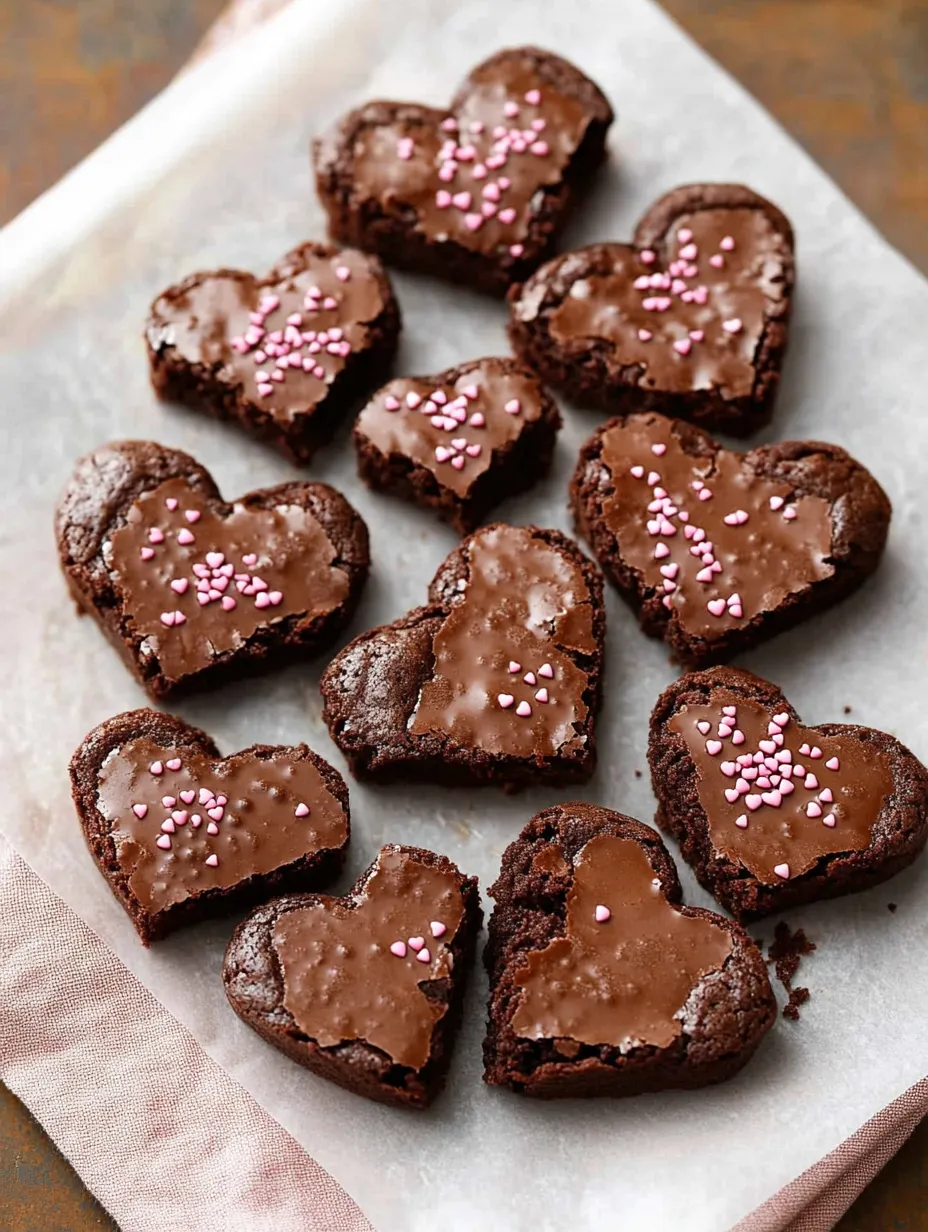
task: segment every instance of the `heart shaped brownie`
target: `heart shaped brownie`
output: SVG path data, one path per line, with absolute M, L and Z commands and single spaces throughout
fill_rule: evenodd
M 235 1012 L 264 1039 L 320 1076 L 383 1104 L 426 1107 L 443 1083 L 461 1016 L 463 995 L 482 918 L 476 880 L 465 876 L 446 857 L 414 847 L 387 845 L 345 898 L 296 893 L 264 904 L 238 926 L 229 944 L 222 970 L 226 993 Z
M 382 780 L 421 779 L 447 784 L 492 783 L 511 790 L 527 784 L 586 781 L 595 767 L 594 718 L 599 705 L 605 623 L 601 574 L 568 537 L 554 530 L 493 524 L 467 537 L 440 567 L 429 589 L 429 604 L 357 638 L 333 659 L 321 679 L 325 718 L 333 738 L 359 776 Z
M 348 790 L 340 774 L 304 745 L 292 747 L 256 745 L 223 759 L 207 734 L 171 716 L 144 709 L 116 715 L 90 732 L 72 758 L 70 769 L 73 795 L 85 839 L 104 877 L 132 920 L 145 946 L 188 923 L 248 906 L 274 892 L 325 885 L 340 871 L 349 839 Z
M 533 270 L 550 250 L 571 205 L 604 157 L 606 133 L 614 117 L 608 101 L 595 84 L 567 61 L 534 47 L 503 50 L 474 68 L 447 110 L 406 103 L 373 101 L 345 115 L 331 131 L 314 143 L 316 182 L 334 238 L 380 254 L 389 263 L 420 270 L 498 294 Z
M 253 436 L 271 442 L 296 462 L 307 462 L 318 447 L 329 440 L 340 418 L 351 409 L 353 401 L 382 382 L 396 353 L 401 315 L 390 284 L 378 259 L 360 252 L 307 243 L 292 251 L 263 279 L 235 269 L 194 274 L 162 293 L 152 305 L 145 332 L 153 386 L 162 398 L 178 401 L 220 419 L 234 421 Z
M 798 904 L 867 888 L 894 875 L 915 860 L 928 838 L 928 772 L 906 747 L 889 734 L 856 725 L 834 724 L 805 727 L 777 687 L 748 673 L 728 668 L 715 668 L 681 677 L 660 696 L 651 718 L 649 756 L 654 790 L 658 800 L 657 822 L 674 836 L 701 883 L 738 919 L 749 920 Z
M 874 478 L 841 448 L 818 442 L 792 442 L 763 446 L 745 454 L 728 451 L 699 429 L 651 412 L 613 419 L 598 429 L 582 449 L 571 488 L 572 506 L 579 527 L 610 580 L 637 611 L 644 632 L 668 641 L 680 661 L 693 667 L 720 662 L 831 605 L 858 587 L 877 567 L 885 545 L 891 514 L 890 501 Z
M 755 431 L 771 418 L 786 346 L 794 275 L 793 238 L 789 221 L 771 202 L 738 185 L 700 184 L 681 187 L 660 198 L 638 223 L 633 244 L 601 243 L 554 258 L 510 294 L 510 337 L 517 354 L 548 383 L 579 403 L 618 413 L 652 409 L 741 437 Z
M 561 419 L 557 407 L 531 372 L 509 358 L 479 359 L 431 377 L 395 379 L 379 391 L 359 416 L 354 433 L 360 475 L 376 490 L 390 492 L 436 512 L 462 533 L 468 533 L 499 501 L 526 489 L 548 472 Z
M 105 446 L 80 460 L 57 509 L 56 528 L 61 564 L 78 607 L 91 612 L 141 683 L 155 699 L 312 654 L 332 644 L 353 614 L 367 575 L 369 562 L 367 526 L 343 496 L 326 484 L 292 482 L 252 492 L 232 504 L 224 503 L 208 471 L 188 455 L 151 442 L 128 441 Z
M 746 1063 L 776 1019 L 776 1005 L 761 953 L 741 927 L 710 911 L 681 906 L 681 890 L 674 865 L 656 831 L 628 817 L 591 804 L 569 803 L 538 813 L 503 854 L 500 876 L 488 893 L 496 900 L 485 957 L 490 979 L 488 1031 L 484 1046 L 485 1081 L 541 1098 L 634 1094 L 671 1088 L 693 1088 L 728 1079 Z

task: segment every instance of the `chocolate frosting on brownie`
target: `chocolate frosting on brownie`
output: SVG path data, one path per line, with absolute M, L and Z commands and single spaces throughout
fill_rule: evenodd
M 575 657 L 596 653 L 591 596 L 579 564 L 526 529 L 497 524 L 470 537 L 468 575 L 459 598 L 433 636 L 433 677 L 424 684 L 408 729 L 414 735 L 441 730 L 459 745 L 517 757 L 548 757 L 582 746 L 589 676 Z
M 396 203 L 416 211 L 416 228 L 431 241 L 451 240 L 472 250 L 489 253 L 498 247 L 523 243 L 530 232 L 533 199 L 540 188 L 560 183 L 594 116 L 579 98 L 566 95 L 536 72 L 529 59 L 498 58 L 478 67 L 471 75 L 456 107 L 450 112 L 410 105 L 398 110 L 392 123 L 361 128 L 354 143 L 353 177 L 366 196 L 376 197 L 392 208 Z
M 109 835 L 115 845 L 117 867 L 127 876 L 132 893 L 146 912 L 154 914 L 203 891 L 235 887 L 249 878 L 271 872 L 314 852 L 341 847 L 348 838 L 348 818 L 342 802 L 332 793 L 315 763 L 296 751 L 261 757 L 250 751 L 220 760 L 186 746 L 178 750 L 141 735 L 112 750 L 99 769 L 97 806 L 101 815 L 113 825 Z
M 530 373 L 515 369 L 511 362 L 488 359 L 466 369 L 451 385 L 420 378 L 396 379 L 378 392 L 359 417 L 356 432 L 371 442 L 384 455 L 401 455 L 428 469 L 459 497 L 465 497 L 480 476 L 490 468 L 494 452 L 518 438 L 525 424 L 536 421 L 542 416 L 543 389 Z
M 763 884 L 777 884 L 808 871 L 825 855 L 867 849 L 873 841 L 873 830 L 895 785 L 889 755 L 850 734 L 830 735 L 802 727 L 787 709 L 774 713 L 760 703 L 718 688 L 707 705 L 684 704 L 669 721 L 669 727 L 683 737 L 696 770 L 698 797 L 707 818 L 709 837 L 714 848 L 735 863 L 744 866 Z
M 382 274 L 363 253 L 347 249 L 324 255 L 304 245 L 265 280 L 234 270 L 195 275 L 162 295 L 153 304 L 145 336 L 154 353 L 168 345 L 182 361 L 211 368 L 218 380 L 241 387 L 246 396 L 284 424 L 323 401 L 336 377 L 344 370 L 351 354 L 369 346 L 368 326 L 379 318 L 385 307 Z
M 283 504 L 269 509 L 249 509 L 236 504 L 226 516 L 218 513 L 203 492 L 184 478 L 169 479 L 139 498 L 128 510 L 125 523 L 104 542 L 103 556 L 135 624 L 167 675 L 177 680 L 208 665 L 217 654 L 237 648 L 257 630 L 294 614 L 313 616 L 334 612 L 347 598 L 351 581 L 344 570 L 333 566 L 337 553 L 321 524 L 305 507 Z
M 566 912 L 566 932 L 541 949 L 527 952 L 524 966 L 514 972 L 513 982 L 522 991 L 511 1024 L 517 1035 L 530 1039 L 568 1039 L 591 1045 L 611 1045 L 623 1052 L 645 1045 L 666 1049 L 680 1033 L 682 1012 L 691 992 L 705 975 L 721 969 L 732 950 L 732 936 L 725 928 L 705 917 L 686 916 L 668 900 L 640 842 L 603 833 L 591 839 L 575 856 Z
M 447 1002 L 428 997 L 424 984 L 450 978 L 452 967 L 450 947 L 465 915 L 460 876 L 452 867 L 427 864 L 401 848 L 384 848 L 359 894 L 353 901 L 326 897 L 282 915 L 273 926 L 273 942 L 284 984 L 283 1004 L 300 1030 L 324 1048 L 359 1039 L 385 1052 L 397 1064 L 420 1070 L 429 1059 L 434 1029 L 446 1011 Z
M 740 455 L 723 450 L 708 454 L 686 452 L 669 418 L 640 415 L 610 427 L 603 438 L 602 460 L 609 473 L 612 490 L 602 503 L 605 523 L 617 540 L 624 562 L 642 574 L 646 585 L 664 593 L 663 605 L 676 613 L 687 633 L 710 641 L 781 605 L 785 597 L 833 574 L 831 503 L 817 496 L 799 495 L 788 482 L 759 475 Z
M 615 367 L 639 365 L 644 369 L 637 385 L 673 393 L 718 388 L 727 399 L 750 396 L 756 379 L 754 359 L 769 314 L 786 296 L 784 268 L 792 253 L 786 240 L 761 210 L 751 208 L 701 209 L 677 217 L 659 252 L 614 244 L 613 268 L 609 273 L 579 277 L 550 317 L 551 336 L 561 344 L 580 338 L 600 338 L 611 343 Z M 530 300 L 515 309 L 523 319 L 533 311 Z

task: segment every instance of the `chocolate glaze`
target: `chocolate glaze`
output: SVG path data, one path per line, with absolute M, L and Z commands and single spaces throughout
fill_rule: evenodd
M 777 712 L 788 720 L 769 729 L 775 714 L 764 706 L 720 689 L 713 692 L 711 705 L 685 705 L 670 719 L 669 727 L 683 737 L 697 772 L 699 801 L 707 817 L 711 842 L 716 850 L 748 869 L 761 882 L 772 885 L 801 875 L 827 854 L 865 849 L 872 844 L 873 830 L 887 797 L 893 792 L 893 771 L 887 755 L 851 735 L 825 736 L 815 729 L 801 727 L 792 711 Z M 737 757 L 755 757 L 746 779 Z M 736 708 L 733 717 L 723 714 L 724 706 Z M 838 758 L 838 769 L 828 766 L 832 758 Z M 725 791 L 738 794 L 736 799 L 726 799 Z M 702 733 L 696 724 L 710 724 Z M 734 743 L 740 730 L 744 742 Z M 766 760 L 756 764 L 757 754 Z M 776 740 L 778 727 L 783 740 Z M 776 771 L 769 763 L 776 758 Z
M 668 900 L 642 846 L 632 839 L 603 834 L 590 839 L 574 857 L 572 883 L 567 898 L 566 932 L 541 949 L 527 953 L 524 966 L 514 973 L 514 984 L 522 990 L 512 1021 L 513 1031 L 526 1039 L 574 1040 L 589 1045 L 611 1045 L 624 1052 L 643 1045 L 666 1049 L 680 1033 L 683 1011 L 690 995 L 703 976 L 722 968 L 732 949 L 732 935 L 723 927 L 704 918 L 686 916 Z M 598 905 L 610 910 L 610 919 L 599 923 L 594 915 Z
M 469 542 L 467 583 L 433 638 L 434 675 L 422 688 L 408 728 L 413 735 L 436 730 L 447 732 L 459 745 L 510 756 L 543 758 L 581 746 L 586 738 L 579 734 L 588 710 L 582 696 L 590 681 L 579 657 L 596 654 L 591 595 L 578 565 L 524 529 L 500 524 L 476 533 Z M 519 707 L 529 706 L 531 713 L 519 715 Z M 537 695 L 547 689 L 547 702 Z
M 136 628 L 167 677 L 177 679 L 205 667 L 217 653 L 237 648 L 259 629 L 293 615 L 323 615 L 337 608 L 348 596 L 350 581 L 345 571 L 332 565 L 337 552 L 319 522 L 303 507 L 281 505 L 272 509 L 248 509 L 239 503 L 223 514 L 184 478 L 164 482 L 130 506 L 125 523 L 103 545 L 103 556 Z M 200 605 L 194 566 L 205 567 L 217 598 Z M 243 577 L 265 583 L 264 593 L 282 598 L 268 606 L 258 607 L 260 592 L 244 593 L 238 587 Z M 180 611 L 185 618 L 182 624 L 165 625 L 161 615 Z M 223 560 L 210 567 L 206 555 L 219 554 Z M 223 583 L 221 570 L 232 564 L 234 572 Z M 174 580 L 188 584 L 180 594 L 170 586 Z M 221 600 L 234 598 L 235 609 L 225 610 Z M 162 541 L 151 541 L 151 532 L 163 535 Z M 188 534 L 193 536 L 192 543 L 177 542 Z M 143 550 L 154 555 L 143 560 Z M 178 502 L 172 511 L 167 501 Z M 250 565 L 242 558 L 253 555 Z
M 798 496 L 788 483 L 758 476 L 739 454 L 724 450 L 694 455 L 684 449 L 670 419 L 654 414 L 633 415 L 609 430 L 603 439 L 602 460 L 609 472 L 613 491 L 602 503 L 607 526 L 617 539 L 623 561 L 643 575 L 646 585 L 667 594 L 667 603 L 689 634 L 711 641 L 778 607 L 788 595 L 833 575 L 831 503 L 817 496 Z M 666 517 L 674 529 L 673 535 L 649 533 L 659 513 L 648 508 L 660 489 L 679 512 Z M 696 577 L 708 567 L 703 555 L 693 555 L 694 537 L 686 538 L 686 527 L 702 528 L 701 542 L 713 545 L 710 555 L 723 567 L 706 581 Z M 738 511 L 749 514 L 741 525 L 727 525 L 723 518 Z M 725 599 L 726 609 L 715 615 L 706 605 Z M 742 615 L 732 614 L 731 596 L 739 596 Z M 711 492 L 711 499 L 701 500 L 693 484 Z M 641 478 L 632 474 L 632 467 L 644 468 Z M 653 452 L 653 446 L 665 448 L 659 457 Z M 655 556 L 664 546 L 670 554 Z
M 533 214 L 533 197 L 545 186 L 559 184 L 593 117 L 577 98 L 567 96 L 545 81 L 526 60 L 507 58 L 481 65 L 469 76 L 467 88 L 453 112 L 410 105 L 398 110 L 393 123 L 362 128 L 354 141 L 353 178 L 369 196 L 377 197 L 393 208 L 414 210 L 417 229 L 432 241 L 451 241 L 477 252 L 488 253 L 527 239 Z M 544 128 L 533 135 L 548 148 L 545 154 L 510 152 L 503 168 L 490 168 L 484 177 L 472 173 L 496 153 L 494 129 L 528 131 L 533 121 L 544 122 Z M 469 159 L 457 161 L 453 179 L 439 179 L 442 147 L 448 142 L 475 151 Z M 492 202 L 498 210 L 473 231 L 465 220 L 471 214 L 481 215 L 482 205 L 490 200 L 483 191 L 495 184 L 502 189 Z M 443 190 L 451 194 L 470 193 L 471 201 L 467 207 L 437 206 L 436 195 Z M 404 142 L 411 142 L 411 157 L 401 158 L 398 152 Z M 541 100 L 536 104 L 528 103 L 524 96 L 538 89 Z M 514 210 L 512 221 L 500 221 L 499 211 Z M 505 115 L 506 102 L 519 108 L 515 116 Z M 480 132 L 471 131 L 474 124 L 482 126 Z M 510 182 L 502 186 L 500 177 Z
M 679 215 L 652 261 L 643 262 L 639 248 L 613 244 L 614 266 L 610 274 L 578 278 L 550 317 L 550 334 L 561 345 L 576 339 L 603 339 L 612 346 L 614 366 L 640 366 L 644 369 L 637 383 L 642 388 L 678 393 L 716 388 L 727 399 L 750 396 L 756 378 L 754 359 L 769 314 L 786 300 L 785 270 L 791 254 L 788 242 L 760 209 L 719 207 Z M 685 263 L 692 272 L 675 274 L 676 289 L 634 286 L 637 279 L 663 275 L 690 245 L 696 245 L 697 255 Z M 705 303 L 683 301 L 681 293 L 706 289 Z M 516 309 L 522 319 L 531 319 L 533 305 L 528 301 Z M 668 298 L 667 309 L 645 308 L 645 301 Z M 674 350 L 673 343 L 691 344 L 687 355 Z M 741 322 L 735 333 L 723 328 L 723 322 Z M 693 233 L 684 245 L 677 235 L 682 229 Z M 709 263 L 713 256 L 724 261 L 720 269 Z M 704 333 L 698 341 L 689 336 L 693 330 Z M 722 241 L 733 241 L 733 248 L 720 248 Z M 642 341 L 639 329 L 652 336 Z
M 359 417 L 356 432 L 371 441 L 384 455 L 402 455 L 427 468 L 460 498 L 466 496 L 479 476 L 490 468 L 494 451 L 519 437 L 524 424 L 540 419 L 542 391 L 536 379 L 527 372 L 512 372 L 510 362 L 490 358 L 470 367 L 452 384 L 436 383 L 425 378 L 405 378 L 392 381 L 377 393 Z M 406 400 L 410 394 L 422 401 L 410 408 Z M 440 403 L 428 400 L 436 392 L 446 400 Z M 506 412 L 505 406 L 518 402 L 516 413 Z M 400 403 L 398 408 L 388 409 L 388 400 Z M 464 458 L 460 467 L 453 464 L 454 457 Z
M 145 334 L 153 351 L 169 345 L 188 363 L 210 367 L 219 380 L 242 387 L 245 395 L 283 424 L 310 411 L 328 395 L 330 385 L 346 366 L 347 357 L 329 352 L 323 344 L 312 360 L 325 370 L 321 377 L 292 364 L 280 369 L 278 359 L 256 360 L 257 346 L 243 352 L 232 346 L 233 340 L 243 338 L 262 299 L 275 295 L 280 305 L 266 315 L 262 326 L 266 335 L 285 330 L 292 313 L 301 315 L 300 330 L 327 331 L 334 327 L 355 353 L 368 347 L 368 323 L 376 321 L 385 308 L 380 276 L 372 271 L 370 258 L 349 248 L 325 256 L 312 253 L 306 245 L 263 281 L 246 272 L 229 270 L 195 275 L 155 300 Z M 258 390 L 260 372 L 272 373 L 276 369 L 284 373 L 283 381 L 268 380 L 273 392 L 264 395 Z M 318 287 L 320 308 L 309 310 L 306 305 L 306 292 Z M 338 302 L 330 308 L 320 306 L 327 297 Z M 339 278 L 335 269 L 349 270 L 348 279 Z M 309 355 L 307 345 L 302 345 L 301 355 Z
M 395 1063 L 420 1070 L 429 1058 L 432 1034 L 446 1007 L 428 997 L 425 984 L 451 976 L 450 946 L 465 914 L 459 874 L 424 864 L 402 849 L 384 848 L 361 892 L 349 899 L 325 897 L 305 907 L 287 912 L 274 924 L 273 941 L 284 984 L 283 1003 L 299 1029 L 324 1048 L 355 1040 L 364 1041 L 386 1053 Z M 403 957 L 392 953 L 390 947 L 398 941 L 407 944 Z M 432 921 L 446 926 L 440 937 L 432 937 Z M 408 944 L 410 937 L 424 942 L 418 951 Z M 428 961 L 420 961 L 416 954 L 428 952 Z
M 185 748 L 180 752 L 160 745 L 147 736 L 126 742 L 108 755 L 98 774 L 98 809 L 111 824 L 118 866 L 127 875 L 130 889 L 146 911 L 156 913 L 206 890 L 234 887 L 252 875 L 266 874 L 310 853 L 341 847 L 348 835 L 348 823 L 344 808 L 328 788 L 313 761 L 285 755 L 286 750 L 276 750 L 273 757 L 241 752 L 221 761 Z M 297 817 L 295 810 L 304 804 L 309 813 Z M 179 758 L 182 766 L 174 770 L 167 763 Z M 161 825 L 170 819 L 171 831 L 166 834 Z M 205 862 L 213 855 L 219 859 L 215 867 Z M 169 848 L 158 847 L 158 840 L 171 843 Z M 146 810 L 140 819 L 133 805 Z M 190 800 L 183 799 L 180 792 L 193 793 Z M 224 795 L 224 807 L 214 802 Z

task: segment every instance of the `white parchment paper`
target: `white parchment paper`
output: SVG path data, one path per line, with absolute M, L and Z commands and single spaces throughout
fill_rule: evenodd
M 571 57 L 603 86 L 619 110 L 610 166 L 565 244 L 626 237 L 649 201 L 678 182 L 737 179 L 774 198 L 797 224 L 800 285 L 784 385 L 770 438 L 820 437 L 844 444 L 877 474 L 896 505 L 889 552 L 878 576 L 853 600 L 745 658 L 744 664 L 780 683 L 808 722 L 851 718 L 888 730 L 928 759 L 924 690 L 928 653 L 924 543 L 926 283 L 872 231 L 810 160 L 648 0 L 571 0 L 570 4 L 350 0 L 325 9 L 307 0 L 178 83 L 0 237 L 0 386 L 3 410 L 2 466 L 3 829 L 21 853 L 226 1068 L 352 1193 L 382 1232 L 466 1229 L 722 1229 L 749 1211 L 928 1071 L 928 870 L 923 861 L 883 889 L 790 914 L 820 945 L 801 973 L 814 992 L 799 1024 L 780 1022 L 745 1073 L 718 1089 L 613 1102 L 536 1104 L 480 1083 L 484 980 L 477 974 L 447 1093 L 428 1115 L 414 1116 L 369 1105 L 300 1070 L 253 1035 L 228 1009 L 218 977 L 229 921 L 191 929 L 146 953 L 85 852 L 70 800 L 65 769 L 72 750 L 95 722 L 145 700 L 91 621 L 76 618 L 57 569 L 51 528 L 53 503 L 77 456 L 109 438 L 148 437 L 188 450 L 208 465 L 228 497 L 296 473 L 274 455 L 198 415 L 158 404 L 149 389 L 140 329 L 152 296 L 192 270 L 230 264 L 261 272 L 294 243 L 324 233 L 307 159 L 310 136 L 348 106 L 377 95 L 443 103 L 472 64 L 502 45 L 533 41 Z M 413 841 L 445 852 L 488 885 L 504 847 L 531 814 L 560 796 L 352 786 L 353 847 L 346 886 L 385 840 Z M 674 675 L 663 645 L 643 639 L 626 609 L 610 595 L 607 680 L 598 774 L 582 795 L 649 821 L 654 810 L 645 763 L 646 720 L 657 693 Z M 343 489 L 370 523 L 376 567 L 352 632 L 394 618 L 422 600 L 429 578 L 456 538 L 426 515 L 366 491 L 356 479 L 347 426 L 309 471 Z M 177 705 L 230 751 L 253 741 L 303 741 L 345 769 L 321 722 L 317 663 Z M 398 371 L 424 374 L 481 354 L 506 353 L 502 305 L 419 277 L 396 275 L 406 325 Z M 569 407 L 553 475 L 532 493 L 501 508 L 500 517 L 568 527 L 565 486 L 578 448 L 597 418 Z M 708 902 L 681 867 L 689 902 Z

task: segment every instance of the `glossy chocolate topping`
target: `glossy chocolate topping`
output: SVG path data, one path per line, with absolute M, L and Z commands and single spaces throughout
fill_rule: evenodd
M 379 198 L 390 208 L 415 210 L 417 228 L 431 241 L 451 241 L 484 254 L 526 240 L 535 194 L 545 186 L 558 184 L 585 134 L 591 118 L 580 102 L 561 93 L 541 78 L 526 61 L 508 60 L 479 67 L 469 78 L 467 95 L 454 113 L 412 106 L 400 108 L 393 124 L 361 128 L 353 147 L 354 178 L 363 194 Z
M 272 758 L 243 753 L 215 761 L 188 748 L 178 751 L 161 747 L 148 738 L 135 739 L 112 752 L 103 764 L 98 777 L 98 809 L 111 823 L 117 861 L 134 895 L 149 912 L 161 911 L 197 893 L 216 888 L 231 888 L 252 875 L 269 873 L 304 856 L 343 845 L 348 835 L 348 822 L 341 802 L 331 793 L 314 763 L 294 750 L 278 749 Z
M 346 365 L 349 356 L 368 346 L 368 323 L 375 320 L 384 308 L 380 285 L 363 253 L 348 249 L 326 257 L 308 254 L 279 270 L 279 278 L 259 280 L 244 272 L 226 271 L 191 279 L 161 296 L 154 304 L 146 335 L 154 350 L 170 345 L 189 363 L 207 365 L 223 381 L 241 384 L 246 395 L 281 422 L 289 422 L 295 415 L 309 412 L 326 397 L 330 385 Z
M 789 712 L 773 713 L 757 703 L 717 689 L 710 705 L 685 705 L 670 719 L 669 727 L 683 737 L 697 773 L 699 799 L 708 821 L 710 839 L 716 850 L 748 869 L 758 880 L 770 885 L 804 873 L 826 854 L 867 848 L 885 800 L 893 790 L 893 775 L 887 756 L 855 738 L 852 729 L 840 736 L 825 736 L 813 728 L 803 728 Z
M 382 1051 L 397 1064 L 420 1070 L 428 1060 L 433 1030 L 445 1011 L 443 1003 L 428 998 L 422 984 L 449 977 L 452 966 L 450 947 L 463 918 L 462 879 L 458 873 L 427 865 L 400 848 L 384 848 L 361 894 L 346 898 L 323 897 L 311 905 L 283 914 L 274 927 L 273 940 L 284 983 L 284 1004 L 300 1030 L 324 1048 L 350 1041 L 364 1041 Z
M 605 523 L 617 540 L 623 561 L 643 575 L 646 585 L 664 593 L 664 604 L 690 633 L 710 641 L 781 605 L 785 597 L 833 575 L 831 504 L 815 496 L 797 496 L 790 484 L 757 476 L 740 454 L 719 448 L 712 456 L 686 453 L 673 429 L 673 421 L 654 414 L 634 415 L 604 434 L 601 459 L 609 472 L 613 491 L 602 501 Z
M 466 586 L 434 637 L 434 676 L 421 689 L 419 703 L 408 727 L 412 734 L 443 730 L 458 744 L 512 757 L 547 757 L 580 746 L 586 738 L 578 733 L 588 711 L 583 697 L 589 679 L 576 656 L 595 652 L 590 593 L 578 564 L 524 528 L 498 525 L 476 533 L 469 542 L 469 570 Z
M 258 630 L 292 615 L 319 617 L 337 608 L 349 594 L 348 573 L 333 565 L 336 551 L 319 522 L 303 506 L 289 505 L 258 509 L 236 504 L 224 515 L 182 478 L 168 480 L 139 499 L 128 511 L 126 524 L 115 531 L 103 547 L 104 558 L 135 628 L 167 677 L 177 679 L 207 666 L 217 654 L 236 649 Z
M 541 388 L 531 375 L 510 371 L 510 362 L 488 359 L 468 369 L 452 385 L 423 379 L 396 379 L 379 391 L 358 418 L 358 430 L 385 455 L 402 455 L 433 472 L 442 484 L 464 498 L 477 478 L 489 468 L 495 451 L 518 437 L 524 424 L 538 419 L 541 414 Z
M 723 927 L 706 919 L 687 917 L 667 900 L 641 845 L 630 839 L 601 834 L 588 842 L 575 857 L 572 883 L 567 898 L 566 934 L 551 941 L 544 949 L 530 952 L 513 979 L 522 990 L 512 1022 L 514 1032 L 527 1039 L 571 1039 L 589 1045 L 610 1045 L 624 1052 L 639 1046 L 668 1047 L 680 1033 L 685 1002 L 702 977 L 721 968 L 731 951 L 731 936 Z
M 616 367 L 641 366 L 640 387 L 672 392 L 717 389 L 727 398 L 751 396 L 755 379 L 753 361 L 770 311 L 785 298 L 784 273 L 790 244 L 760 209 L 718 208 L 679 216 L 659 252 L 615 244 L 613 270 L 607 275 L 581 276 L 550 316 L 550 333 L 560 344 L 582 339 L 603 339 L 612 345 L 610 360 Z

